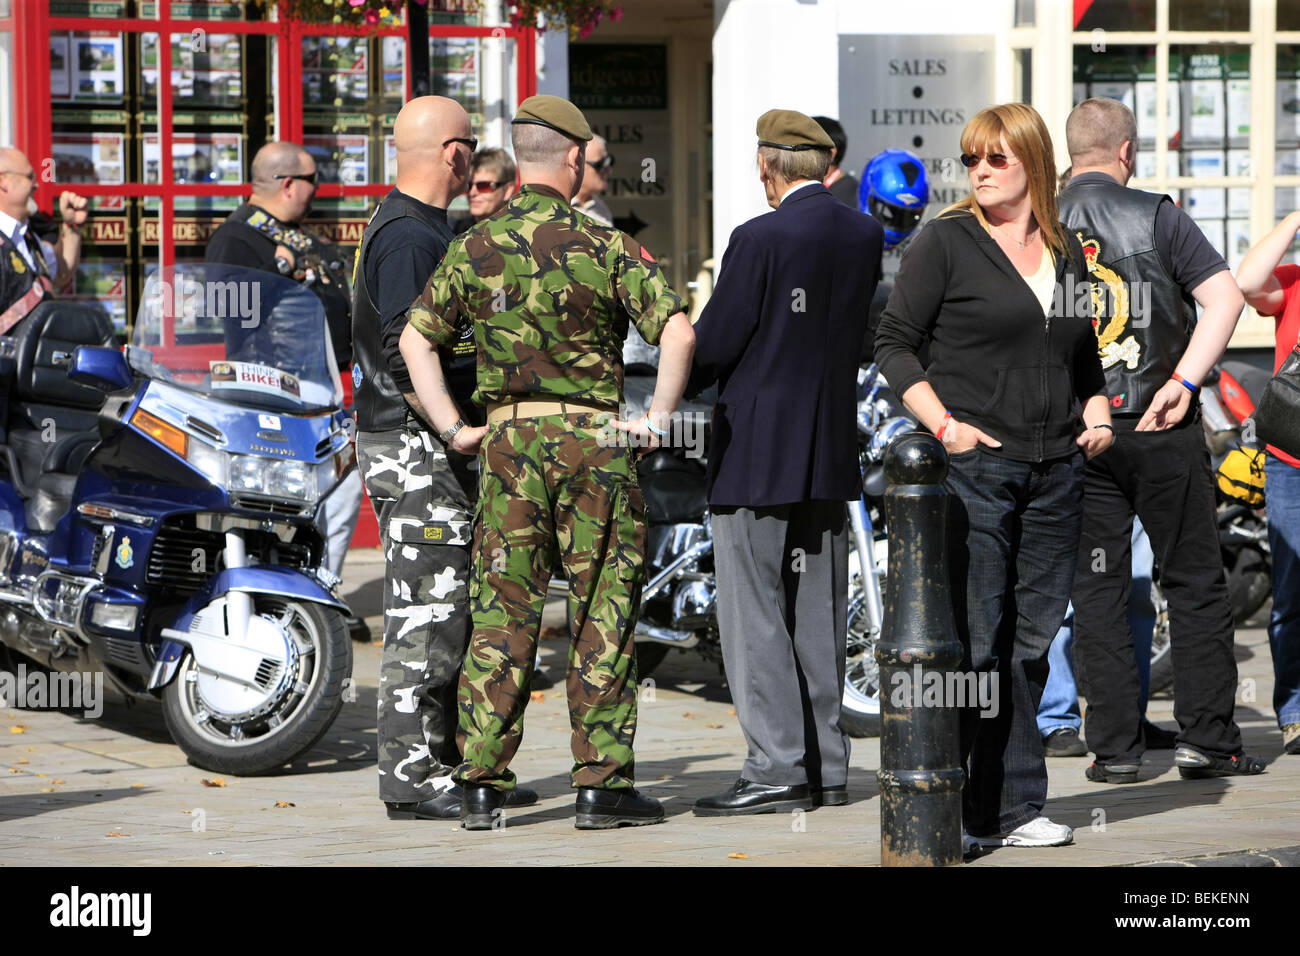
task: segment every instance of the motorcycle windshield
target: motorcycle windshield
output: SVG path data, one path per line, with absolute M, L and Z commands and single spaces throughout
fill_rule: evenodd
M 248 268 L 204 263 L 183 263 L 153 273 L 147 278 L 128 356 L 132 365 L 150 377 L 227 402 L 274 411 L 308 413 L 342 406 L 342 388 L 335 365 L 324 308 L 314 293 L 285 277 Z

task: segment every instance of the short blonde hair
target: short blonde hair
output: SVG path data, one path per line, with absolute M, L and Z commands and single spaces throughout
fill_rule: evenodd
M 984 154 L 1001 151 L 1003 141 L 1025 167 L 1033 214 L 1048 246 L 1059 256 L 1066 253 L 1066 238 L 1060 226 L 1057 202 L 1058 180 L 1051 138 L 1041 117 L 1033 107 L 1022 103 L 1009 103 L 985 108 L 975 115 L 966 126 L 961 136 L 960 147 L 963 153 Z M 984 227 L 989 225 L 972 191 L 966 198 L 942 210 L 940 216 L 959 211 L 969 211 Z

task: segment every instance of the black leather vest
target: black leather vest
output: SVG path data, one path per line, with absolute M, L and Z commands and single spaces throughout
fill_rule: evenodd
M 1093 281 L 1097 284 L 1101 317 L 1096 323 L 1100 354 L 1113 415 L 1139 415 L 1147 409 L 1154 393 L 1168 381 L 1187 346 L 1196 321 L 1194 299 L 1177 284 L 1166 269 L 1156 248 L 1155 219 L 1160 203 L 1172 202 L 1168 196 L 1127 188 L 1115 182 L 1086 180 L 1072 183 L 1059 197 L 1060 219 L 1081 241 Z
M 382 431 L 405 427 L 409 408 L 402 394 L 395 384 L 383 352 L 381 316 L 368 288 L 365 273 L 365 264 L 372 240 L 384 225 L 406 216 L 412 216 L 423 221 L 421 211 L 408 197 L 394 189 L 382 201 L 366 227 L 357 257 L 353 286 L 354 290 L 352 338 L 354 370 L 354 407 L 358 431 Z

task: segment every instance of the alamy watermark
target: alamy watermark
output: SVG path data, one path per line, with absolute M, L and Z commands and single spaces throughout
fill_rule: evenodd
M 261 322 L 261 283 L 257 281 L 233 280 L 227 281 L 205 280 L 201 281 L 178 275 L 175 283 L 159 279 L 149 284 L 146 302 L 162 316 L 194 318 L 222 319 L 239 318 L 241 328 L 256 328 Z
M 981 718 L 996 718 L 999 712 L 999 674 L 995 671 L 986 672 L 926 670 L 917 662 L 910 671 L 898 670 L 891 675 L 890 704 L 899 709 L 927 707 L 978 708 Z
M 708 423 L 706 416 L 700 413 L 675 411 L 668 417 L 656 414 L 654 418 L 655 427 L 668 434 L 656 437 L 660 447 L 684 448 L 687 458 L 701 458 L 704 453 L 704 435 Z M 600 447 L 646 447 L 649 443 L 639 435 L 616 427 L 611 419 L 599 428 L 597 439 Z M 645 417 L 649 409 L 625 404 L 620 406 L 618 419 L 627 423 L 634 423 Z
M 101 672 L 73 672 L 69 673 L 49 672 L 40 669 L 29 671 L 25 664 L 19 664 L 16 673 L 0 670 L 0 706 L 15 707 L 22 709 L 61 709 L 81 710 L 85 719 L 97 719 L 103 714 L 104 676 Z

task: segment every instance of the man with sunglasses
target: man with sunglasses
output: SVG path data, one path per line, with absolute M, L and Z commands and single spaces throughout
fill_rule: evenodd
M 578 193 L 573 202 L 573 208 L 607 226 L 613 225 L 613 213 L 600 197 L 608 185 L 608 177 L 614 165 L 614 157 L 609 154 L 605 139 L 598 135 L 594 135 L 587 148 L 585 173 Z
M 517 167 L 507 151 L 497 148 L 485 148 L 476 152 L 472 158 L 466 192 L 470 214 L 452 222 L 453 231 L 458 235 L 479 222 L 496 214 L 509 202 L 516 192 Z
M 56 243 L 41 235 L 40 223 L 50 218 L 35 211 L 34 197 L 38 187 L 36 172 L 24 154 L 14 148 L 0 148 L 0 334 L 7 333 L 51 291 L 63 285 L 76 271 L 80 258 L 82 228 L 88 217 L 89 205 L 86 199 L 66 190 L 59 197 L 61 220 Z
M 302 228 L 301 222 L 309 210 L 317 185 L 317 170 L 312 156 L 301 146 L 286 141 L 265 144 L 254 156 L 251 167 L 252 193 L 250 200 L 238 207 L 212 235 L 205 254 L 205 262 L 245 267 L 285 275 L 309 288 L 320 299 L 325 311 L 331 340 L 340 374 L 346 374 L 352 358 L 350 293 L 347 288 L 346 257 L 333 244 Z M 357 521 L 364 491 L 359 477 L 354 469 L 320 506 L 318 524 L 326 539 L 325 566 L 339 577 Z M 355 639 L 369 641 L 369 631 L 362 618 L 349 618 L 349 630 Z

